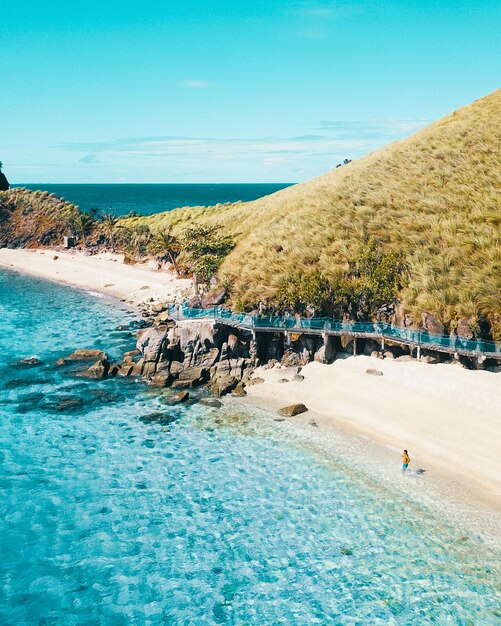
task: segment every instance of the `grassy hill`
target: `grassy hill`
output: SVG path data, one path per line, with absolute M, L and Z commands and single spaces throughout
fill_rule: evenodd
M 73 221 L 78 220 L 81 214 L 78 207 L 46 191 L 33 191 L 22 188 L 12 188 L 5 191 L 0 192 L 0 247 L 36 247 L 40 245 L 51 245 L 61 243 L 63 235 L 69 234 L 68 225 Z
M 186 208 L 135 220 L 148 226 L 154 231 L 172 225 L 176 231 L 196 223 L 221 224 L 225 232 L 235 234 L 237 244 L 219 270 L 231 285 L 232 301 L 252 306 L 259 298 L 274 295 L 281 279 L 295 271 L 308 272 L 319 268 L 329 279 L 336 280 L 347 273 L 364 240 L 371 235 L 381 241 L 385 250 L 404 254 L 409 270 L 408 284 L 399 295 L 404 309 L 418 321 L 423 311 L 435 313 L 445 324 L 453 326 L 458 317 L 486 318 L 497 337 L 501 337 L 501 89 L 425 128 L 408 139 L 391 144 L 369 155 L 308 182 L 294 186 L 253 202 L 204 208 Z

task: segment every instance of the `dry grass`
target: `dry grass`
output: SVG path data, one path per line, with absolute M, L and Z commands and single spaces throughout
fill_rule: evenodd
M 459 316 L 486 317 L 497 338 L 501 336 L 501 89 L 459 110 L 403 141 L 395 143 L 311 181 L 287 189 L 250 203 L 191 209 L 186 208 L 141 219 L 154 230 L 171 224 L 179 230 L 189 223 L 217 223 L 237 237 L 237 246 L 227 258 L 220 271 L 233 285 L 235 294 L 249 305 L 266 295 L 272 296 L 280 278 L 296 270 L 319 268 L 332 279 L 346 271 L 348 261 L 354 258 L 362 239 L 369 234 L 381 240 L 387 250 L 402 250 L 407 256 L 411 271 L 409 286 L 400 294 L 403 305 L 417 320 L 424 310 L 435 312 L 446 324 L 453 324 Z M 274 248 L 277 244 L 284 248 L 279 254 Z

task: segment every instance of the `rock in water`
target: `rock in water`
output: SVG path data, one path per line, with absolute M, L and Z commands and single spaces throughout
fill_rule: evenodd
M 98 349 L 78 349 L 69 355 L 65 357 L 58 359 L 56 362 L 57 365 L 63 365 L 68 362 L 75 361 L 98 360 L 106 360 L 109 358 L 106 353 Z
M 87 369 L 82 372 L 79 372 L 78 376 L 87 378 L 100 379 L 106 378 L 110 369 L 110 365 L 109 361 L 105 359 L 101 359 L 95 363 Z
M 308 411 L 307 407 L 303 404 L 299 403 L 300 404 L 295 404 L 285 407 L 284 407 L 279 410 L 279 414 L 285 417 L 290 417 L 295 416 Z
M 163 426 L 165 426 L 170 424 L 177 419 L 173 416 L 160 412 L 154 412 L 149 414 L 141 416 L 139 419 L 142 423 L 147 424 L 157 424 Z
M 41 365 L 42 361 L 37 357 L 35 356 L 31 356 L 33 357 L 29 357 L 19 360 L 17 363 L 18 366 L 23 367 L 33 367 L 39 365 Z
M 210 407 L 215 408 L 221 408 L 224 404 L 219 400 L 215 398 L 203 398 L 200 400 L 200 404 Z
M 181 391 L 166 400 L 167 403 L 171 405 L 179 404 L 185 402 L 189 399 L 189 392 L 187 391 Z

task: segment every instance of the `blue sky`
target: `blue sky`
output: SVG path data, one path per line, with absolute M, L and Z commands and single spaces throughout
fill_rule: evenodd
M 407 136 L 427 123 L 500 87 L 501 67 L 501 11 L 499 0 L 367 0 L 353 1 L 191 0 L 107 1 L 83 0 L 35 2 L 2 0 L 0 16 L 0 159 L 12 182 L 210 182 L 299 181 L 321 174 L 346 157 L 354 159 L 388 142 Z

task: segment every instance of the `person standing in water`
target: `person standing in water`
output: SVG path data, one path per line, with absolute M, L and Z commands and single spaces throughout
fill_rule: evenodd
M 404 449 L 404 450 L 402 454 L 402 472 L 404 472 L 406 471 L 411 460 L 407 450 Z

